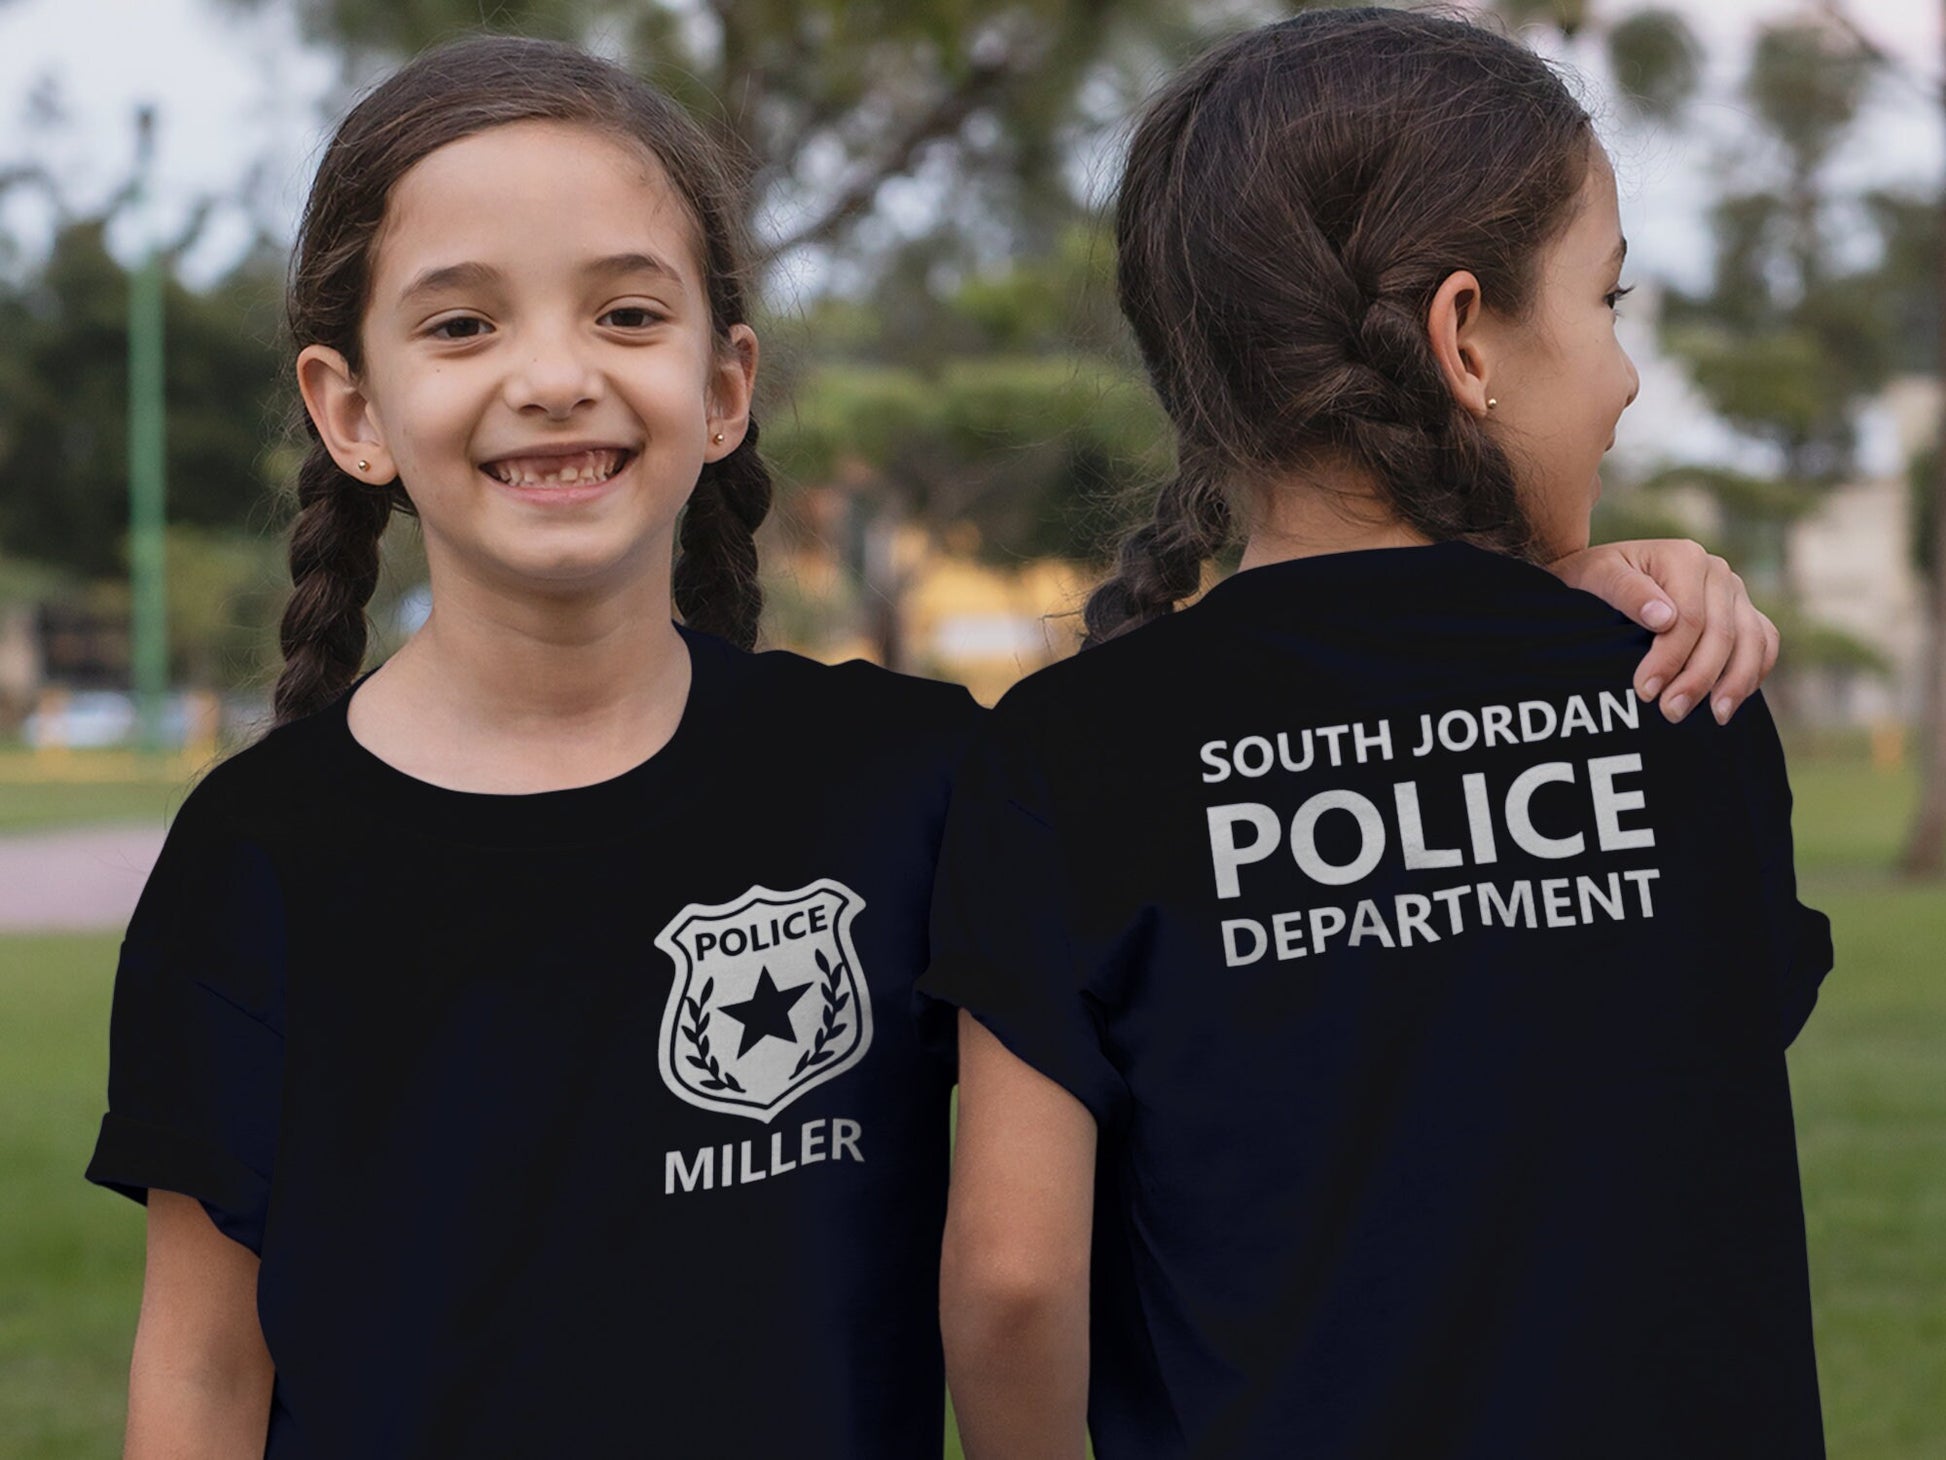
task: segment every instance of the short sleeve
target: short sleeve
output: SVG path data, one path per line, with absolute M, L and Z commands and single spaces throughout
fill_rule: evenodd
M 285 946 L 283 898 L 273 864 L 264 849 L 232 831 L 215 788 L 207 781 L 192 794 L 173 823 L 121 944 L 112 1004 L 107 1108 L 86 1179 L 144 1203 L 152 1187 L 199 1198 L 220 1231 L 261 1254 L 281 1101 Z
M 1830 925 L 1827 916 L 1798 902 L 1791 823 L 1792 800 L 1781 744 L 1768 706 L 1759 692 L 1743 704 L 1730 722 L 1729 747 L 1749 820 L 1757 856 L 1765 940 L 1771 965 L 1777 970 L 1777 1013 L 1780 1044 L 1787 1047 L 1802 1029 L 1815 1006 L 1822 980 L 1835 963 Z
M 1103 1045 L 1107 1009 L 1074 958 L 1060 843 L 1051 818 L 1046 769 L 1022 742 L 1017 721 L 1004 704 L 984 722 L 956 775 L 933 896 L 930 967 L 918 983 L 919 998 L 965 1008 L 1019 1058 L 1066 1089 L 1103 1125 L 1114 1119 L 1126 1102 L 1126 1085 Z

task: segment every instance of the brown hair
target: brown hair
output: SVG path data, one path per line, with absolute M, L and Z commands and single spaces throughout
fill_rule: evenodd
M 1427 311 L 1442 281 L 1470 269 L 1495 312 L 1518 320 L 1532 307 L 1538 253 L 1572 218 L 1594 140 L 1590 118 L 1544 61 L 1516 42 L 1468 23 L 1398 10 L 1317 10 L 1228 39 L 1176 74 L 1146 106 L 1133 133 L 1117 202 L 1118 295 L 1154 387 L 1177 432 L 1177 475 L 1158 492 L 1153 517 L 1123 540 L 1113 575 L 1093 592 L 1084 611 L 1089 645 L 1168 612 L 1198 588 L 1204 563 L 1232 538 L 1231 490 L 1337 458 L 1368 470 L 1397 518 L 1434 540 L 1462 540 L 1525 556 L 1532 544 L 1510 461 L 1448 390 L 1428 342 Z
M 286 300 L 292 352 L 314 343 L 336 348 L 355 371 L 362 369 L 359 328 L 366 306 L 378 238 L 393 185 L 415 164 L 447 143 L 511 122 L 541 119 L 586 125 L 653 154 L 694 218 L 712 329 L 721 340 L 745 315 L 745 192 L 748 174 L 740 156 L 712 138 L 676 102 L 621 67 L 563 43 L 505 36 L 471 36 L 425 51 L 372 90 L 343 118 L 324 155 L 304 209 Z M 377 581 L 380 537 L 392 512 L 413 510 L 400 485 L 374 486 L 340 470 L 299 401 L 291 421 L 312 439 L 299 473 L 289 559 L 294 588 L 280 628 L 285 665 L 275 690 L 275 720 L 280 724 L 312 712 L 340 694 L 361 670 L 367 641 L 366 608 Z M 705 467 L 685 510 L 671 587 L 684 621 L 749 648 L 754 641 L 762 604 L 753 534 L 769 510 L 772 489 L 753 420 L 738 450 Z

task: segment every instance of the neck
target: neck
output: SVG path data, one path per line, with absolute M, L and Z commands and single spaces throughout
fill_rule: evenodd
M 1386 502 L 1374 478 L 1360 468 L 1335 464 L 1294 472 L 1254 488 L 1249 534 L 1241 561 L 1240 570 L 1314 555 L 1427 544 L 1430 539 L 1399 519 Z
M 424 624 L 384 668 L 445 704 L 454 716 L 516 736 L 612 731 L 666 712 L 671 697 L 679 704 L 687 689 L 688 655 L 673 625 L 668 542 L 646 549 L 654 568 L 617 574 L 612 585 L 549 592 L 488 582 L 436 550 L 427 553 L 434 609 Z

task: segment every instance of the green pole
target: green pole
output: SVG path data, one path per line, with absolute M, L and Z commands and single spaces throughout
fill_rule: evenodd
M 154 753 L 161 749 L 161 717 L 168 676 L 167 602 L 164 533 L 166 490 L 165 456 L 163 280 L 151 216 L 150 189 L 156 115 L 152 106 L 144 105 L 137 110 L 137 166 L 134 210 L 142 228 L 143 256 L 130 278 L 128 466 L 130 491 L 131 669 L 140 727 L 139 744 L 144 751 Z

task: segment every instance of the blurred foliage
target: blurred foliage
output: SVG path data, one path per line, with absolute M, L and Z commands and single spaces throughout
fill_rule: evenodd
M 1637 11 L 1616 23 L 1608 35 L 1610 66 L 1616 82 L 1639 112 L 1658 119 L 1672 119 L 1682 111 L 1701 83 L 1703 49 L 1681 15 L 1671 9 Z
M 1812 671 L 1846 671 L 1883 677 L 1894 671 L 1890 658 L 1876 646 L 1837 626 L 1805 616 L 1789 599 L 1759 599 L 1758 605 L 1777 625 L 1781 639 L 1780 666 L 1795 674 Z
M 1743 90 L 1767 128 L 1781 141 L 1788 152 L 1793 182 L 1808 186 L 1855 120 L 1878 64 L 1850 30 L 1822 18 L 1760 27 Z M 1811 241 L 1800 235 L 1798 241 L 1808 249 Z
M 1712 285 L 1704 294 L 1671 290 L 1663 314 L 1665 346 L 1689 363 L 1694 381 L 1709 403 L 1733 425 L 1779 450 L 1785 480 L 1804 485 L 1831 485 L 1850 469 L 1855 443 L 1853 416 L 1860 401 L 1883 386 L 1895 364 L 1895 333 L 1880 267 L 1849 267 L 1841 261 L 1839 216 L 1848 200 L 1835 194 L 1824 164 L 1849 133 L 1875 72 L 1875 63 L 1844 29 L 1822 18 L 1761 27 L 1741 88 L 1763 129 L 1761 152 L 1725 158 L 1725 172 L 1738 179 L 1712 210 L 1716 248 Z
M 1166 421 L 1102 311 L 1109 307 L 1103 264 L 1109 246 L 1094 228 L 1077 225 L 1047 258 L 965 276 L 944 289 L 896 274 L 884 289 L 909 331 L 886 332 L 876 326 L 877 311 L 838 297 L 821 301 L 804 321 L 820 357 L 793 386 L 791 412 L 767 427 L 766 446 L 788 480 L 862 479 L 896 497 L 899 509 L 946 531 L 963 524 L 995 556 L 1097 557 L 1124 515 L 1121 502 L 1167 472 L 1170 446 Z
M 43 562 L 0 555 L 0 607 L 22 603 L 34 603 L 64 590 L 75 581 L 72 574 Z
M 1650 494 L 1679 486 L 1703 491 L 1721 513 L 1716 547 L 1754 582 L 1771 586 L 1779 601 L 1771 610 L 1788 646 L 1783 668 L 1889 672 L 1884 656 L 1854 636 L 1797 613 L 1787 528 L 1855 467 L 1857 410 L 1898 371 L 1929 364 L 1936 346 L 1938 298 L 1938 204 L 1890 194 L 1846 195 L 1831 178 L 1827 163 L 1850 135 L 1882 64 L 1833 13 L 1760 26 L 1740 89 L 1761 129 L 1753 142 L 1722 158 L 1723 176 L 1733 180 L 1711 211 L 1716 251 L 1709 289 L 1693 294 L 1671 289 L 1662 314 L 1662 343 L 1686 363 L 1697 390 L 1728 423 L 1776 450 L 1780 470 L 1772 477 L 1693 466 L 1669 467 L 1646 484 Z M 1878 233 L 1878 259 L 1861 263 L 1846 245 L 1860 217 Z
M 1697 534 L 1688 520 L 1654 494 L 1634 490 L 1600 498 L 1594 510 L 1591 522 L 1590 543 L 1595 545 L 1657 538 L 1694 538 Z M 1706 541 L 1704 545 L 1716 552 L 1716 545 Z
M 1034 234 L 1044 243 L 1065 221 L 1071 135 L 1119 115 L 1158 56 L 1180 57 L 1183 36 L 1207 36 L 1240 17 L 1276 8 L 1246 3 L 1191 4 L 1189 0 L 734 0 L 504 0 L 489 12 L 472 0 L 226 0 L 235 9 L 293 8 L 306 35 L 341 52 L 349 78 L 360 78 L 429 44 L 480 29 L 597 42 L 739 137 L 758 166 L 755 210 L 776 255 L 804 245 L 880 248 L 856 235 L 889 183 L 923 177 L 934 180 L 933 205 L 950 226 L 1006 247 Z
M 1515 27 L 1538 26 L 1552 30 L 1571 45 L 1591 41 L 1600 48 L 1625 108 L 1637 118 L 1669 123 L 1679 119 L 1701 83 L 1704 52 L 1694 33 L 1678 10 L 1660 7 L 1615 13 L 1613 8 L 1586 0 L 1489 0 L 1489 7 Z
M 1640 483 L 1641 491 L 1652 493 L 1686 486 L 1706 492 L 1732 519 L 1754 522 L 1784 524 L 1801 517 L 1818 506 L 1817 495 L 1799 483 L 1706 465 L 1688 465 L 1665 468 L 1652 474 Z
M 1003 555 L 1086 557 L 1097 555 L 1118 518 L 1115 501 L 1166 470 L 1169 437 L 1153 399 L 1124 370 L 1085 356 L 995 355 L 952 359 L 929 376 L 904 367 L 841 364 L 819 368 L 799 386 L 796 414 L 767 429 L 778 467 L 802 481 L 845 477 L 848 463 L 897 493 L 905 509 L 944 529 L 963 522 L 977 528 L 979 541 Z
M 282 543 L 261 534 L 174 524 L 167 529 L 168 624 L 172 678 L 178 682 L 227 688 L 267 682 L 278 666 L 276 639 L 266 628 L 277 624 L 286 590 Z
M 1866 307 L 1889 324 L 1889 348 L 1893 368 L 1907 372 L 1938 374 L 1940 366 L 1941 318 L 1941 261 L 1946 242 L 1942 235 L 1942 213 L 1946 211 L 1946 199 L 1939 194 L 1923 195 L 1876 190 L 1864 196 L 1865 208 L 1882 246 L 1881 260 L 1872 278 L 1877 298 Z
M 103 243 L 109 215 L 71 219 L 57 231 L 47 257 L 18 284 L 0 284 L 0 538 L 0 549 L 88 576 L 123 571 L 127 514 L 126 427 L 128 276 Z M 261 464 L 281 364 L 274 333 L 281 296 L 281 260 L 253 254 L 213 289 L 196 294 L 170 278 L 165 289 L 167 460 L 170 518 L 177 523 L 208 527 L 263 526 L 271 508 Z

